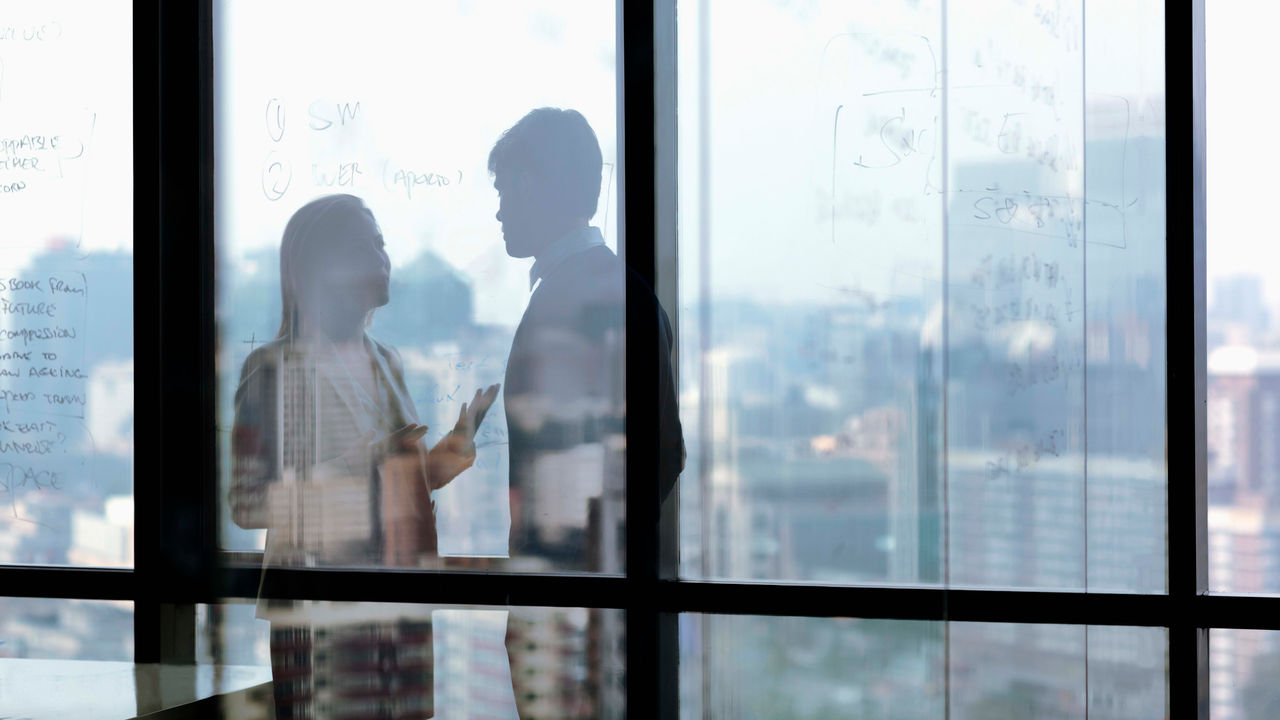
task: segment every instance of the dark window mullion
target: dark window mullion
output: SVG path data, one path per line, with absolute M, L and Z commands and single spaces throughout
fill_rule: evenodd
M 216 538 L 208 510 L 216 496 L 213 332 L 211 207 L 208 196 L 213 177 L 209 122 L 213 87 L 209 29 L 210 1 L 174 3 L 145 0 L 136 4 L 135 137 L 139 144 L 136 177 L 135 309 L 136 401 L 135 539 L 137 572 L 135 616 L 136 658 L 144 662 L 194 662 L 194 610 L 170 606 L 180 599 L 202 594 L 212 573 Z
M 654 267 L 653 287 L 660 306 L 667 310 L 672 333 L 670 382 L 675 384 L 675 396 L 679 396 L 679 260 L 678 53 L 677 0 L 654 0 L 651 40 L 654 75 L 653 79 L 654 209 L 653 253 Z M 681 607 L 658 609 L 656 634 L 656 676 L 657 718 L 681 718 L 679 685 L 680 647 L 679 620 Z M 658 599 L 667 597 L 666 588 L 679 579 L 680 533 L 680 484 L 677 480 L 665 497 L 656 498 L 656 572 L 661 582 L 656 592 Z M 673 448 L 658 448 L 672 453 Z
M 143 574 L 126 568 L 98 568 L 31 566 L 0 566 L 0 597 L 20 597 L 101 600 L 117 600 L 142 601 L 146 596 L 139 590 Z M 138 612 L 135 607 L 135 635 L 139 634 Z
M 626 586 L 626 680 L 628 716 L 638 718 L 669 717 L 676 697 L 660 697 L 659 678 L 661 625 L 657 601 L 660 568 L 658 464 L 658 345 L 653 334 L 645 331 L 651 324 L 651 293 L 656 281 L 656 158 L 654 40 L 654 0 L 619 0 L 619 44 L 621 48 L 621 106 L 619 115 L 622 143 L 619 203 L 621 225 L 619 248 L 631 272 L 627 274 L 626 409 Z
M 1185 628 L 1226 628 L 1280 631 L 1280 617 L 1275 596 L 1205 595 L 1183 598 L 1154 594 L 1091 593 L 1046 591 L 847 586 L 782 585 L 757 583 L 666 581 L 658 582 L 656 598 L 640 601 L 657 613 L 741 614 L 795 617 L 849 617 L 930 621 L 991 622 Z M 640 604 L 630 593 L 630 579 L 595 575 L 570 575 L 281 568 L 268 571 L 263 597 L 376 602 L 409 602 L 463 605 L 610 608 L 625 609 Z M 244 565 L 216 570 L 206 592 L 168 588 L 160 596 L 141 589 L 141 576 L 127 569 L 17 566 L 0 566 L 0 595 L 95 600 L 141 599 L 176 604 L 215 603 L 231 598 L 255 598 L 258 594 L 261 567 Z
M 1206 380 L 1205 351 L 1205 100 L 1203 0 L 1193 0 L 1189 7 L 1177 3 L 1165 2 L 1166 180 L 1167 184 L 1166 249 L 1167 446 L 1168 536 L 1167 552 L 1168 592 L 1177 607 L 1192 610 L 1175 614 L 1169 621 L 1169 708 L 1175 716 L 1209 718 L 1208 612 L 1200 612 L 1207 589 L 1207 464 L 1205 422 Z
M 127 598 L 134 601 L 134 653 L 136 662 L 157 662 L 161 656 L 159 604 L 144 589 L 156 587 L 163 536 L 160 478 L 164 477 L 159 453 L 136 445 L 136 439 L 160 437 L 160 390 L 154 379 L 161 374 L 159 301 L 160 253 L 159 169 L 160 161 L 160 10 L 158 0 L 133 0 L 133 51 L 134 227 L 133 250 L 134 274 L 134 422 L 135 442 L 134 465 L 134 574 L 129 578 Z M 113 575 L 80 576 L 79 591 L 92 597 L 114 595 L 119 582 Z M 21 586 L 60 598 L 63 576 L 27 576 Z M 16 587 L 6 572 L 0 585 Z

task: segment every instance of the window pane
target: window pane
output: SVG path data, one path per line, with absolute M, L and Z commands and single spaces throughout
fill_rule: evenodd
M 680 616 L 680 697 L 682 718 L 784 717 L 799 720 L 842 718 L 900 718 L 904 720 L 944 718 L 945 666 L 943 629 L 940 623 L 880 620 L 700 615 L 688 614 Z
M 1163 628 L 927 622 L 887 620 L 686 615 L 680 619 L 682 718 L 782 717 L 797 718 L 970 718 L 986 720 L 1037 718 L 1086 718 L 1092 718 L 1156 720 L 1167 717 L 1166 634 Z
M 239 602 L 198 606 L 198 646 L 200 662 L 247 664 L 271 668 L 277 688 L 286 691 L 273 698 L 270 690 L 224 700 L 225 717 L 258 716 L 275 706 L 276 717 L 285 706 L 296 716 L 337 717 L 382 715 L 461 718 L 605 718 L 626 716 L 624 612 L 575 608 L 471 608 L 397 604 L 312 602 L 270 607 Z
M 1280 156 L 1271 146 L 1253 147 L 1239 130 L 1241 119 L 1274 110 L 1275 100 L 1252 91 L 1245 79 L 1253 65 L 1247 52 L 1269 20 L 1280 20 L 1280 10 L 1268 4 L 1254 11 L 1232 3 L 1209 3 L 1205 9 L 1206 82 L 1210 90 L 1206 100 L 1207 298 L 1207 415 L 1210 589 L 1227 592 L 1280 592 L 1280 564 L 1273 562 L 1280 550 L 1280 528 L 1273 509 L 1280 496 L 1280 337 L 1276 323 L 1280 290 L 1280 273 L 1271 244 L 1261 240 L 1252 215 L 1265 199 L 1263 169 Z
M 944 13 L 940 2 L 879 2 L 874 13 L 839 2 L 690 2 L 680 3 L 682 413 L 691 448 L 684 497 L 683 573 L 697 577 L 1163 591 L 1165 586 L 1163 6 L 1157 2 L 1060 4 L 1053 10 L 993 2 Z
M 1280 670 L 1280 632 L 1232 629 L 1213 629 L 1210 633 L 1210 686 L 1211 716 L 1214 720 L 1255 720 L 1275 717 L 1280 709 L 1280 687 L 1274 682 Z
M 954 717 L 981 720 L 993 718 L 1105 718 L 1115 720 L 1160 720 L 1169 717 L 1167 673 L 1167 631 L 1163 628 L 1050 625 L 1019 625 L 984 623 L 954 623 L 951 634 L 951 705 Z
M 132 660 L 134 652 L 133 603 L 122 601 L 93 601 L 38 598 L 0 597 L 0 658 L 28 658 L 50 660 Z
M 4 240 L 0 266 L 0 563 L 112 566 L 133 564 L 133 229 L 132 4 L 118 0 L 102 2 L 55 0 L 49 2 L 8 4 L 0 24 L 0 209 Z
M 215 668 L 176 664 L 134 664 L 134 607 L 132 602 L 67 600 L 46 598 L 0 598 L 0 702 L 6 717 L 35 719 L 52 718 L 120 718 L 142 716 L 217 695 L 230 696 L 270 680 L 270 670 L 231 666 L 225 662 Z
M 219 372 L 224 548 L 253 549 L 267 546 L 271 563 L 430 566 L 445 558 L 488 558 L 490 568 L 620 571 L 622 555 L 622 392 L 623 268 L 617 257 L 617 89 L 614 4 L 581 0 L 531 4 L 386 2 L 357 7 L 349 2 L 224 2 L 215 3 L 215 39 Z M 470 449 L 454 430 L 465 402 L 474 410 L 477 389 L 503 386 L 476 432 L 474 464 L 462 471 Z M 576 109 L 581 115 L 552 112 L 522 117 L 541 106 Z

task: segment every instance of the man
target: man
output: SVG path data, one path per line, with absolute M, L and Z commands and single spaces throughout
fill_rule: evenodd
M 488 166 L 499 194 L 498 214 L 509 256 L 535 259 L 529 275 L 532 296 L 512 342 L 504 386 L 509 439 L 512 528 L 510 550 L 511 558 L 534 556 L 551 562 L 554 568 L 620 572 L 623 553 L 625 398 L 625 333 L 655 336 L 660 353 L 658 394 L 661 437 L 659 448 L 630 448 L 631 452 L 653 452 L 660 456 L 660 489 L 664 498 L 684 465 L 684 449 L 670 364 L 671 332 L 668 317 L 648 290 L 648 308 L 632 308 L 630 329 L 626 304 L 627 271 L 623 262 L 605 244 L 600 230 L 589 224 L 597 209 L 602 177 L 602 154 L 595 134 L 580 112 L 543 107 L 532 111 L 502 135 L 490 153 Z M 632 273 L 631 283 L 643 282 Z

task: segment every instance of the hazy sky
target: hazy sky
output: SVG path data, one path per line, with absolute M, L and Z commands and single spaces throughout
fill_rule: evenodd
M 542 105 L 577 107 L 593 122 L 609 163 L 617 158 L 615 4 L 590 0 L 536 3 L 473 2 L 344 2 L 218 2 L 218 242 L 230 272 L 245 253 L 276 246 L 288 215 L 314 195 L 345 190 L 366 197 L 384 227 L 394 264 L 404 264 L 427 246 L 472 277 L 480 320 L 514 324 L 528 294 L 527 263 L 505 257 L 484 161 L 495 138 L 527 110 Z M 821 300 L 829 285 L 864 285 L 883 294 L 937 274 L 941 220 L 924 188 L 938 175 L 936 138 L 928 137 L 941 99 L 927 90 L 942 61 L 941 6 L 937 0 L 737 0 L 709 3 L 710 31 L 702 35 L 698 2 L 680 3 L 683 262 L 692 266 L 699 220 L 698 113 L 702 92 L 709 98 L 713 256 L 716 292 Z M 4 21 L 13 25 L 60 23 L 58 40 L 41 44 L 0 42 L 0 131 L 51 126 L 90 140 L 81 168 L 64 162 L 64 194 L 28 190 L 21 204 L 0 195 L 11 236 L 39 247 L 50 234 L 73 234 L 81 219 L 73 199 L 82 186 L 85 248 L 131 246 L 131 159 L 130 20 L 126 2 L 7 3 Z M 1151 0 L 1066 5 L 1063 15 L 1044 23 L 1032 1 L 989 0 L 950 7 L 947 52 L 953 66 L 949 145 L 952 167 L 995 155 L 968 135 L 971 110 L 994 118 L 1032 111 L 1030 133 L 1080 129 L 1079 93 L 1151 101 L 1163 94 L 1161 3 Z M 1257 207 L 1267 184 L 1253 180 L 1259 152 L 1248 125 L 1274 102 L 1240 82 L 1275 9 L 1225 2 L 1208 8 L 1211 274 L 1268 268 L 1270 255 L 1237 207 Z M 882 148 L 879 119 L 903 112 L 918 153 L 896 171 L 871 176 L 850 162 Z M 1058 93 L 1057 107 L 1037 106 L 997 70 L 1000 61 L 1015 61 Z M 264 168 L 282 159 L 292 175 L 286 194 L 273 201 L 265 196 Z M 617 176 L 608 165 L 599 223 L 615 239 Z M 878 192 L 877 232 L 858 232 L 859 199 Z M 701 88 L 697 50 L 703 36 L 710 40 L 709 86 Z M 346 162 L 352 186 L 326 186 L 316 180 L 338 176 Z M 427 182 L 408 189 L 394 180 L 406 168 Z M 1078 178 L 1066 173 L 1053 188 L 1078 191 Z M 834 110 L 841 106 L 839 143 L 833 148 Z M 21 262 L 29 251 L 10 246 L 8 263 Z M 361 107 L 343 126 L 340 107 Z M 832 202 L 838 231 L 832 248 Z M 59 88 L 51 104 L 46 82 Z M 1078 71 L 1086 51 L 1090 72 Z M 998 34 L 986 21 L 1001 17 Z M 271 121 L 285 130 L 276 141 Z
M 1210 278 L 1226 274 L 1249 273 L 1264 276 L 1269 305 L 1280 303 L 1280 250 L 1276 231 L 1260 212 L 1275 202 L 1270 194 L 1275 184 L 1267 168 L 1280 166 L 1280 149 L 1268 138 L 1266 129 L 1280 108 L 1275 94 L 1265 91 L 1252 81 L 1258 77 L 1260 50 L 1274 41 L 1274 31 L 1280 21 L 1280 5 L 1236 0 L 1216 0 L 1205 4 L 1206 101 L 1207 271 Z

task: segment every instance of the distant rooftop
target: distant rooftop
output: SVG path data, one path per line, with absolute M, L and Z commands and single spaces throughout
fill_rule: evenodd
M 1209 375 L 1228 376 L 1280 374 L 1280 350 L 1269 349 L 1260 350 L 1251 346 L 1237 345 L 1218 347 L 1210 353 L 1207 360 L 1207 370 Z

